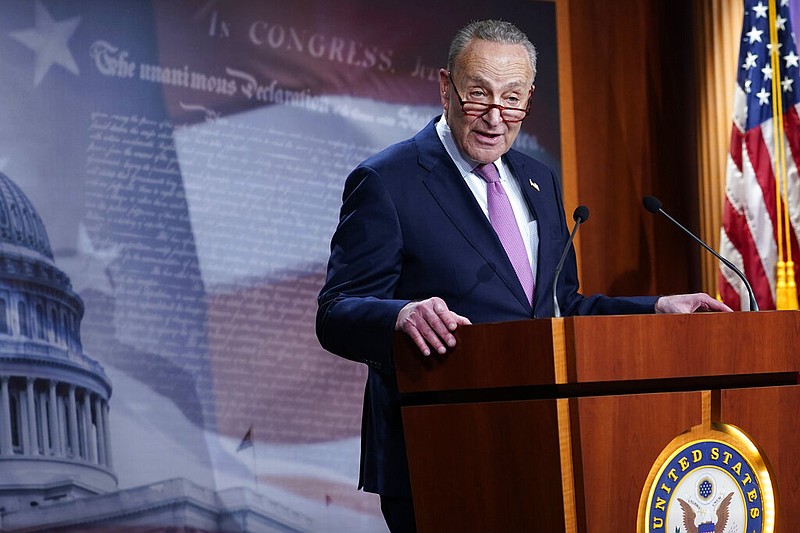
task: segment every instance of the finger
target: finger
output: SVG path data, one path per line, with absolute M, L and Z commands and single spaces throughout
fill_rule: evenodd
M 420 317 L 422 320 L 416 325 L 425 339 L 432 348 L 441 354 L 446 352 L 445 342 L 449 346 L 455 346 L 455 339 L 450 332 L 448 327 L 435 310 L 424 309 Z
M 436 297 L 431 299 L 434 303 L 434 309 L 441 319 L 445 324 L 449 331 L 453 331 L 460 325 L 472 325 L 471 321 L 467 318 L 449 310 L 446 305 L 445 302 Z
M 446 351 L 441 339 L 434 328 L 434 323 L 439 322 L 439 330 L 446 330 L 434 309 L 436 304 L 433 298 L 412 304 L 408 307 L 408 311 L 402 323 L 401 328 L 411 336 L 424 355 L 429 355 L 431 348 L 440 353 Z M 446 307 L 442 301 L 441 306 Z
M 710 296 L 704 294 L 703 308 L 710 311 L 732 312 L 732 309 L 724 303 Z
M 441 319 L 446 326 L 448 330 L 452 332 L 460 325 L 471 325 L 471 321 L 467 318 L 460 315 L 451 311 L 441 315 L 440 316 Z
M 409 321 L 404 324 L 401 329 L 414 343 L 422 354 L 426 356 L 430 355 L 431 351 L 430 347 L 422 334 L 414 324 Z
M 417 346 L 421 353 L 427 356 L 430 355 L 432 349 L 441 354 L 445 354 L 448 347 L 454 347 L 457 339 L 451 334 L 459 325 L 472 325 L 469 319 L 449 310 L 446 304 L 441 298 L 433 297 L 429 299 L 412 303 L 402 309 L 398 317 L 396 328 L 406 333 Z
M 449 310 L 445 302 L 436 296 L 430 299 L 431 307 L 430 312 L 424 312 L 422 315 L 438 339 L 444 342 L 450 347 L 455 346 L 455 337 L 450 333 L 456 329 L 459 321 L 457 314 Z M 441 354 L 445 352 L 437 346 L 434 346 Z M 424 306 L 425 311 L 428 311 L 428 307 Z
M 436 320 L 440 322 L 440 328 L 445 328 L 434 311 L 432 302 L 428 301 L 411 303 L 402 309 L 398 317 L 396 328 L 408 335 L 418 348 L 422 354 L 426 356 L 430 355 L 432 349 L 440 353 L 445 353 L 446 349 L 438 335 L 429 322 L 431 320 Z
M 723 312 L 733 312 L 733 311 L 730 307 L 723 303 L 722 302 L 714 301 L 714 303 L 710 304 L 709 307 L 711 310 Z
M 430 348 L 427 342 L 417 326 L 415 322 L 420 320 L 418 316 L 421 310 L 422 302 L 412 302 L 403 307 L 399 312 L 395 328 L 408 336 L 417 347 L 422 354 L 426 356 L 430 355 Z
M 456 314 L 456 325 L 472 325 L 472 322 L 466 317 L 459 315 Z

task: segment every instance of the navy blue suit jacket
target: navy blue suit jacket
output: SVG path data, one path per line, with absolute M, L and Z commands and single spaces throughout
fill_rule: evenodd
M 539 243 L 537 273 L 533 309 L 529 304 L 511 264 L 485 215 L 435 132 L 435 119 L 414 137 L 390 147 L 360 164 L 346 179 L 339 223 L 333 238 L 326 282 L 320 293 L 316 327 L 321 346 L 335 354 L 370 366 L 363 411 L 360 486 L 368 491 L 398 497 L 411 495 L 391 346 L 398 311 L 409 302 L 439 295 L 451 310 L 470 319 L 474 323 L 494 322 L 553 316 L 552 285 L 556 265 L 569 236 L 558 181 L 550 168 L 513 149 L 503 156 L 520 184 L 531 212 L 538 222 Z M 570 252 L 559 281 L 559 301 L 563 315 L 653 313 L 655 297 L 611 298 L 600 295 L 585 297 L 579 294 L 575 254 Z

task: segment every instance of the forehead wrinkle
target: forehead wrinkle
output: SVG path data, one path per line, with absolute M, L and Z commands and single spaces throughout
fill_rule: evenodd
M 525 57 L 515 54 L 498 57 L 491 57 L 478 53 L 474 49 L 470 49 L 465 52 L 457 63 L 458 70 L 462 72 L 464 80 L 493 87 L 499 83 L 503 89 L 519 86 L 524 87 L 531 85 L 529 81 L 532 77 L 530 66 Z
M 496 83 L 480 75 L 474 75 L 472 76 L 465 76 L 465 81 L 468 85 L 472 84 L 483 87 L 495 87 Z M 529 85 L 527 81 L 519 78 L 517 79 L 513 79 L 497 87 L 502 91 L 521 89 L 526 89 Z

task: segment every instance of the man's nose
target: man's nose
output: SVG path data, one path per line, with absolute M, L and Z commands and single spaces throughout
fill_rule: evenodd
M 492 107 L 486 112 L 483 118 L 486 122 L 494 126 L 499 124 L 504 121 L 501 114 L 501 110 L 495 107 Z

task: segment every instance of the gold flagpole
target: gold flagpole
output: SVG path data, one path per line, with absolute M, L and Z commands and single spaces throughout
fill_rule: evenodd
M 776 0 L 769 0 L 770 58 L 772 71 L 773 143 L 775 161 L 776 197 L 776 211 L 778 254 L 776 269 L 776 309 L 798 309 L 797 291 L 794 274 L 794 264 L 791 253 L 790 225 L 788 217 L 788 206 L 782 199 L 788 199 L 786 169 L 785 136 L 783 117 L 782 88 L 780 69 L 780 47 L 778 39 Z M 787 246 L 784 254 L 784 242 Z

